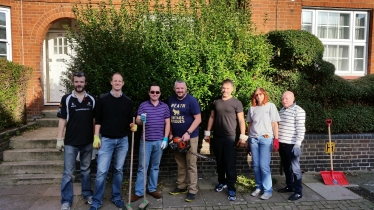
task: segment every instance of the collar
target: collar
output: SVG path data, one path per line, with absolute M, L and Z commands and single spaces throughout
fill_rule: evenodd
M 75 91 L 73 89 L 72 94 L 72 96 L 75 98 L 77 98 L 76 94 L 75 96 Z M 85 90 L 84 93 L 84 97 L 87 97 L 87 94 Z
M 161 105 L 161 101 L 159 100 L 158 99 L 158 103 L 159 104 L 155 105 L 150 101 L 152 100 L 148 100 L 148 103 L 153 106 L 156 107 Z
M 116 98 L 116 97 L 113 93 L 111 89 L 110 93 L 112 96 Z M 123 93 L 122 90 L 119 96 L 120 98 L 123 94 Z
M 294 102 L 291 106 L 287 108 L 283 107 L 282 109 L 291 109 L 295 107 L 296 106 L 296 102 Z

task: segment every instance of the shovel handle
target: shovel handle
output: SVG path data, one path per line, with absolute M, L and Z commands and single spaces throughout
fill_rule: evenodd
M 331 118 L 327 118 L 325 121 L 328 126 L 329 128 L 332 123 L 332 119 Z

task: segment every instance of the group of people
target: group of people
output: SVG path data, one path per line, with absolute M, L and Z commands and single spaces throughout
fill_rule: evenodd
M 64 152 L 64 169 L 61 186 L 61 210 L 69 210 L 73 200 L 73 181 L 72 176 L 74 171 L 76 158 L 80 161 L 80 172 L 82 176 L 81 190 L 83 199 L 91 205 L 90 210 L 95 210 L 101 208 L 105 187 L 107 174 L 113 157 L 113 170 L 111 200 L 117 208 L 122 208 L 126 205 L 122 199 L 121 187 L 123 176 L 123 167 L 129 146 L 128 137 L 132 132 L 136 132 L 138 125 L 143 127 L 145 139 L 142 135 L 139 148 L 139 161 L 134 193 L 131 198 L 131 202 L 138 200 L 146 193 L 157 199 L 163 198 L 157 190 L 159 168 L 163 151 L 168 145 L 170 140 L 177 137 L 189 145 L 191 152 L 196 154 L 198 147 L 199 124 L 201 123 L 201 110 L 197 99 L 187 92 L 187 84 L 183 81 L 176 81 L 174 85 L 175 95 L 171 96 L 166 104 L 160 100 L 161 90 L 158 84 L 150 84 L 148 93 L 149 100 L 142 102 L 138 109 L 134 123 L 132 100 L 121 91 L 125 81 L 120 73 L 114 73 L 110 81 L 112 88 L 109 93 L 103 94 L 96 100 L 84 90 L 88 77 L 82 72 L 73 72 L 72 81 L 74 89 L 71 93 L 63 96 L 57 114 L 59 118 L 57 141 L 56 148 Z M 272 185 L 270 167 L 271 149 L 279 152 L 286 177 L 286 187 L 277 191 L 281 192 L 295 192 L 288 200 L 296 200 L 302 197 L 301 172 L 299 163 L 300 147 L 304 138 L 305 128 L 305 111 L 295 104 L 293 92 L 286 91 L 282 96 L 283 107 L 279 112 L 273 103 L 268 102 L 268 97 L 265 90 L 261 88 L 256 89 L 252 96 L 252 104 L 247 113 L 248 131 L 246 136 L 246 125 L 242 103 L 231 95 L 235 87 L 232 81 L 228 79 L 222 82 L 221 90 L 222 96 L 213 101 L 207 127 L 204 133 L 205 142 L 211 143 L 216 158 L 218 181 L 215 191 L 220 192 L 227 187 L 228 193 L 228 200 L 232 201 L 236 200 L 236 159 L 237 147 L 245 147 L 252 156 L 255 177 L 256 189 L 251 196 L 257 196 L 263 191 L 261 199 L 269 199 L 272 195 Z M 174 156 L 178 166 L 177 187 L 168 193 L 172 195 L 186 194 L 186 201 L 191 202 L 195 200 L 198 189 L 197 184 L 198 174 L 196 161 L 197 157 L 191 153 L 174 150 Z M 95 194 L 91 188 L 90 163 L 93 149 L 98 149 L 97 162 L 97 172 L 95 182 Z M 236 132 L 238 124 L 240 133 L 238 141 Z M 147 189 L 144 189 L 144 179 L 148 180 Z M 62 137 L 66 126 L 65 138 Z M 210 139 L 212 130 L 214 138 Z

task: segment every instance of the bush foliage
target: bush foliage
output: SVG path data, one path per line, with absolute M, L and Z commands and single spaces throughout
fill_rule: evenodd
M 19 126 L 26 123 L 26 99 L 27 85 L 28 81 L 31 77 L 32 69 L 6 60 L 1 58 L 0 61 L 0 80 L 2 83 L 0 86 L 0 131 L 17 126 Z

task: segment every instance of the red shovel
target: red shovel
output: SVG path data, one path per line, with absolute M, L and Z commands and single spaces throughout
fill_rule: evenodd
M 349 184 L 343 172 L 339 171 L 334 171 L 333 168 L 332 149 L 330 149 L 330 155 L 331 171 L 320 171 L 321 177 L 322 175 L 323 180 L 326 185 L 349 185 Z M 329 142 L 330 147 L 331 145 L 331 139 L 330 126 L 332 123 L 332 119 L 326 119 L 325 121 L 328 126 Z

